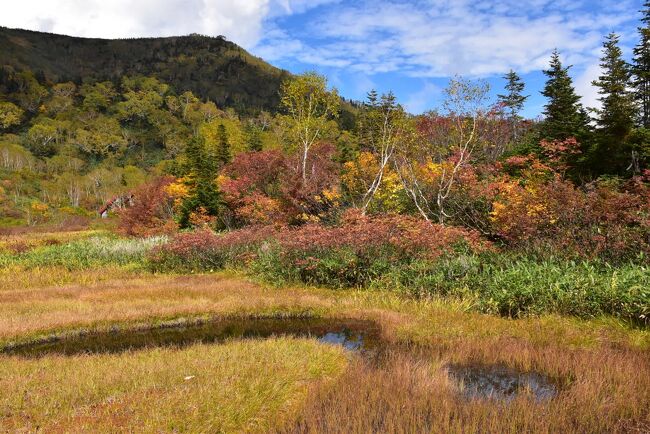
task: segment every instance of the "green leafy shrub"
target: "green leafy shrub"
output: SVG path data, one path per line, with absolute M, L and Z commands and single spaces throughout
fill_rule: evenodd
M 640 324 L 648 324 L 650 316 L 650 271 L 648 267 L 630 263 L 613 267 L 601 261 L 583 261 L 577 262 L 558 259 L 540 260 L 531 257 L 489 253 L 480 255 L 466 254 L 446 256 L 434 261 L 420 261 L 392 267 L 389 272 L 373 283 L 374 287 L 399 291 L 417 297 L 439 296 L 474 297 L 476 307 L 481 311 L 511 317 L 555 313 L 586 318 L 604 315 L 611 315 Z

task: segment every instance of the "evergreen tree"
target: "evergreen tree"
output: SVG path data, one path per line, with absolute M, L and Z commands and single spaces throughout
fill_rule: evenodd
M 358 138 L 354 134 L 347 131 L 343 131 L 339 136 L 336 141 L 337 151 L 337 160 L 340 164 L 344 164 L 351 161 L 354 161 L 357 157 L 359 149 L 358 148 Z
M 246 124 L 244 133 L 247 146 L 248 150 L 252 152 L 259 152 L 263 150 L 263 146 L 261 134 L 260 129 L 250 122 Z
M 232 161 L 232 157 L 230 149 L 230 145 L 228 135 L 225 126 L 222 124 L 220 124 L 217 132 L 218 138 L 218 142 L 216 152 L 216 161 L 222 165 L 225 165 Z
M 563 67 L 558 51 L 554 50 L 551 59 L 549 69 L 542 72 L 549 78 L 542 93 L 548 100 L 544 110 L 545 119 L 541 126 L 541 138 L 553 140 L 553 139 L 564 140 L 570 137 L 574 137 L 580 140 L 584 137 L 587 130 L 587 118 L 580 102 L 580 98 L 575 92 L 572 80 L 568 73 L 570 67 Z
M 621 49 L 618 45 L 619 37 L 613 33 L 609 33 L 603 45 L 604 49 L 600 65 L 604 74 L 592 83 L 598 88 L 602 105 L 601 109 L 597 110 L 598 115 L 597 122 L 598 126 L 597 137 L 593 154 L 595 168 L 601 173 L 619 173 L 625 169 L 624 165 L 629 158 L 630 150 L 626 144 L 628 138 L 634 125 L 633 119 L 635 108 L 633 94 L 629 91 L 630 83 L 630 70 L 623 58 Z
M 645 25 L 638 28 L 640 40 L 633 53 L 633 68 L 632 66 L 633 79 L 634 97 L 639 106 L 638 124 L 645 128 L 650 128 L 650 1 L 646 1 L 644 4 L 645 9 L 641 11 L 643 15 L 642 21 Z
M 186 160 L 186 172 L 190 194 L 184 200 L 181 207 L 179 221 L 180 227 L 185 228 L 189 227 L 191 223 L 190 218 L 191 214 L 200 210 L 204 212 L 209 216 L 218 216 L 223 207 L 221 194 L 216 183 L 217 169 L 214 159 L 209 157 L 203 138 L 196 137 L 191 140 L 186 148 L 185 154 Z
M 375 89 L 371 89 L 367 94 L 367 101 L 365 104 L 366 106 L 373 107 L 377 104 L 378 98 L 379 98 L 378 93 Z
M 499 102 L 509 114 L 509 119 L 512 125 L 513 139 L 516 140 L 518 135 L 517 126 L 521 118 L 519 114 L 523 108 L 524 103 L 529 98 L 529 94 L 525 96 L 521 93 L 525 90 L 525 84 L 514 70 L 510 70 L 503 78 L 507 80 L 505 88 L 508 93 L 503 95 L 498 95 Z

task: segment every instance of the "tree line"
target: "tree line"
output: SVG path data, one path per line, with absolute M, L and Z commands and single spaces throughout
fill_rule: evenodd
M 452 77 L 439 109 L 418 115 L 408 114 L 391 92 L 381 95 L 372 90 L 363 103 L 350 104 L 341 98 L 322 75 L 312 72 L 289 78 L 282 85 L 278 110 L 245 116 L 198 97 L 189 91 L 179 92 L 156 77 L 126 76 L 120 82 L 96 81 L 52 83 L 30 71 L 5 67 L 0 70 L 0 217 L 5 224 L 38 223 L 65 213 L 91 213 L 113 196 L 133 191 L 145 182 L 159 187 L 156 197 L 167 197 L 164 220 L 173 220 L 180 228 L 207 224 L 219 229 L 266 223 L 300 224 L 305 222 L 336 220 L 345 208 L 356 207 L 363 213 L 404 213 L 418 215 L 429 222 L 464 225 L 490 236 L 507 236 L 494 225 L 514 226 L 503 221 L 503 208 L 519 206 L 512 200 L 529 201 L 525 213 L 537 215 L 548 224 L 556 218 L 538 192 L 558 181 L 586 194 L 590 189 L 607 187 L 614 192 L 628 191 L 631 180 L 642 182 L 648 176 L 650 100 L 650 1 L 646 5 L 631 65 L 624 61 L 616 34 L 606 36 L 601 60 L 602 74 L 593 84 L 599 89 L 601 109 L 584 108 L 558 50 L 552 52 L 543 94 L 547 100 L 541 120 L 526 120 L 520 115 L 527 99 L 525 84 L 514 70 L 506 74 L 504 92 L 491 102 L 486 81 Z

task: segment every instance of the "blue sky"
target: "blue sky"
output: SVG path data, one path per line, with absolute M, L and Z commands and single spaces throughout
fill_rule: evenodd
M 574 65 L 571 71 L 578 91 L 587 106 L 596 106 L 597 93 L 589 83 L 599 75 L 598 61 L 604 36 L 611 31 L 620 34 L 624 54 L 629 58 L 637 37 L 636 29 L 643 0 L 418 0 L 402 1 L 380 0 L 147 0 L 24 0 L 3 5 L 0 25 L 89 37 L 109 37 L 165 36 L 194 33 L 225 36 L 275 65 L 293 72 L 315 70 L 326 75 L 346 98 L 363 99 L 367 91 L 374 88 L 381 92 L 393 90 L 401 102 L 413 113 L 435 108 L 440 102 L 441 92 L 450 78 L 456 74 L 489 81 L 495 94 L 502 92 L 503 82 L 501 76 L 511 68 L 519 72 L 526 82 L 529 98 L 524 114 L 533 118 L 541 113 L 544 101 L 540 94 L 545 79 L 541 72 L 546 66 L 553 47 L 559 49 L 566 64 Z
M 372 87 L 382 91 L 392 89 L 411 112 L 419 112 L 436 107 L 440 102 L 441 92 L 451 76 L 458 74 L 473 78 L 489 80 L 494 95 L 503 91 L 503 74 L 513 67 L 524 78 L 530 98 L 525 109 L 526 116 L 535 117 L 542 111 L 544 99 L 539 93 L 546 80 L 540 70 L 546 67 L 551 50 L 557 47 L 566 63 L 574 65 L 571 71 L 580 94 L 584 95 L 586 105 L 596 105 L 597 96 L 590 83 L 599 73 L 598 62 L 603 36 L 613 30 L 621 35 L 624 51 L 629 57 L 636 40 L 636 28 L 643 1 L 580 1 L 514 0 L 494 1 L 437 0 L 400 2 L 383 0 L 367 1 L 325 1 L 319 5 L 270 18 L 265 25 L 266 32 L 260 41 L 251 51 L 279 66 L 294 71 L 314 69 L 325 74 L 344 96 L 359 99 Z

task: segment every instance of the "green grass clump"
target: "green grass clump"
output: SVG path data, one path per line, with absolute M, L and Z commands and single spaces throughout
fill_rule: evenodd
M 0 266 L 20 265 L 28 269 L 47 266 L 59 266 L 71 270 L 87 269 L 99 266 L 112 265 L 120 266 L 133 265 L 142 265 L 146 255 L 152 248 L 165 242 L 166 237 L 154 237 L 139 239 L 126 239 L 109 236 L 97 236 L 64 244 L 43 246 L 18 254 L 4 253 L 0 254 Z
M 419 298 L 434 297 L 449 297 L 472 300 L 472 305 L 481 312 L 513 317 L 553 313 L 587 318 L 610 315 L 641 325 L 648 325 L 650 317 L 650 269 L 644 265 L 630 263 L 613 266 L 601 261 L 569 261 L 561 259 L 541 259 L 529 256 L 494 252 L 477 254 L 460 249 L 434 260 L 414 258 L 398 258 L 387 251 L 378 250 L 368 255 L 360 255 L 348 249 L 335 249 L 324 251 L 312 251 L 310 256 L 298 257 L 276 249 L 268 249 L 259 252 L 250 266 L 252 273 L 278 285 L 295 282 L 338 288 L 348 287 L 369 288 L 395 291 Z
M 486 268 L 483 281 L 474 287 L 478 292 L 483 285 L 482 306 L 485 311 L 499 313 L 503 315 L 516 316 L 529 313 L 540 314 L 548 311 L 582 317 L 599 316 L 605 314 L 612 315 L 638 322 L 647 324 L 650 314 L 650 271 L 646 266 L 632 265 L 625 265 L 614 268 L 606 264 L 590 262 L 536 261 L 524 258 L 499 267 Z

